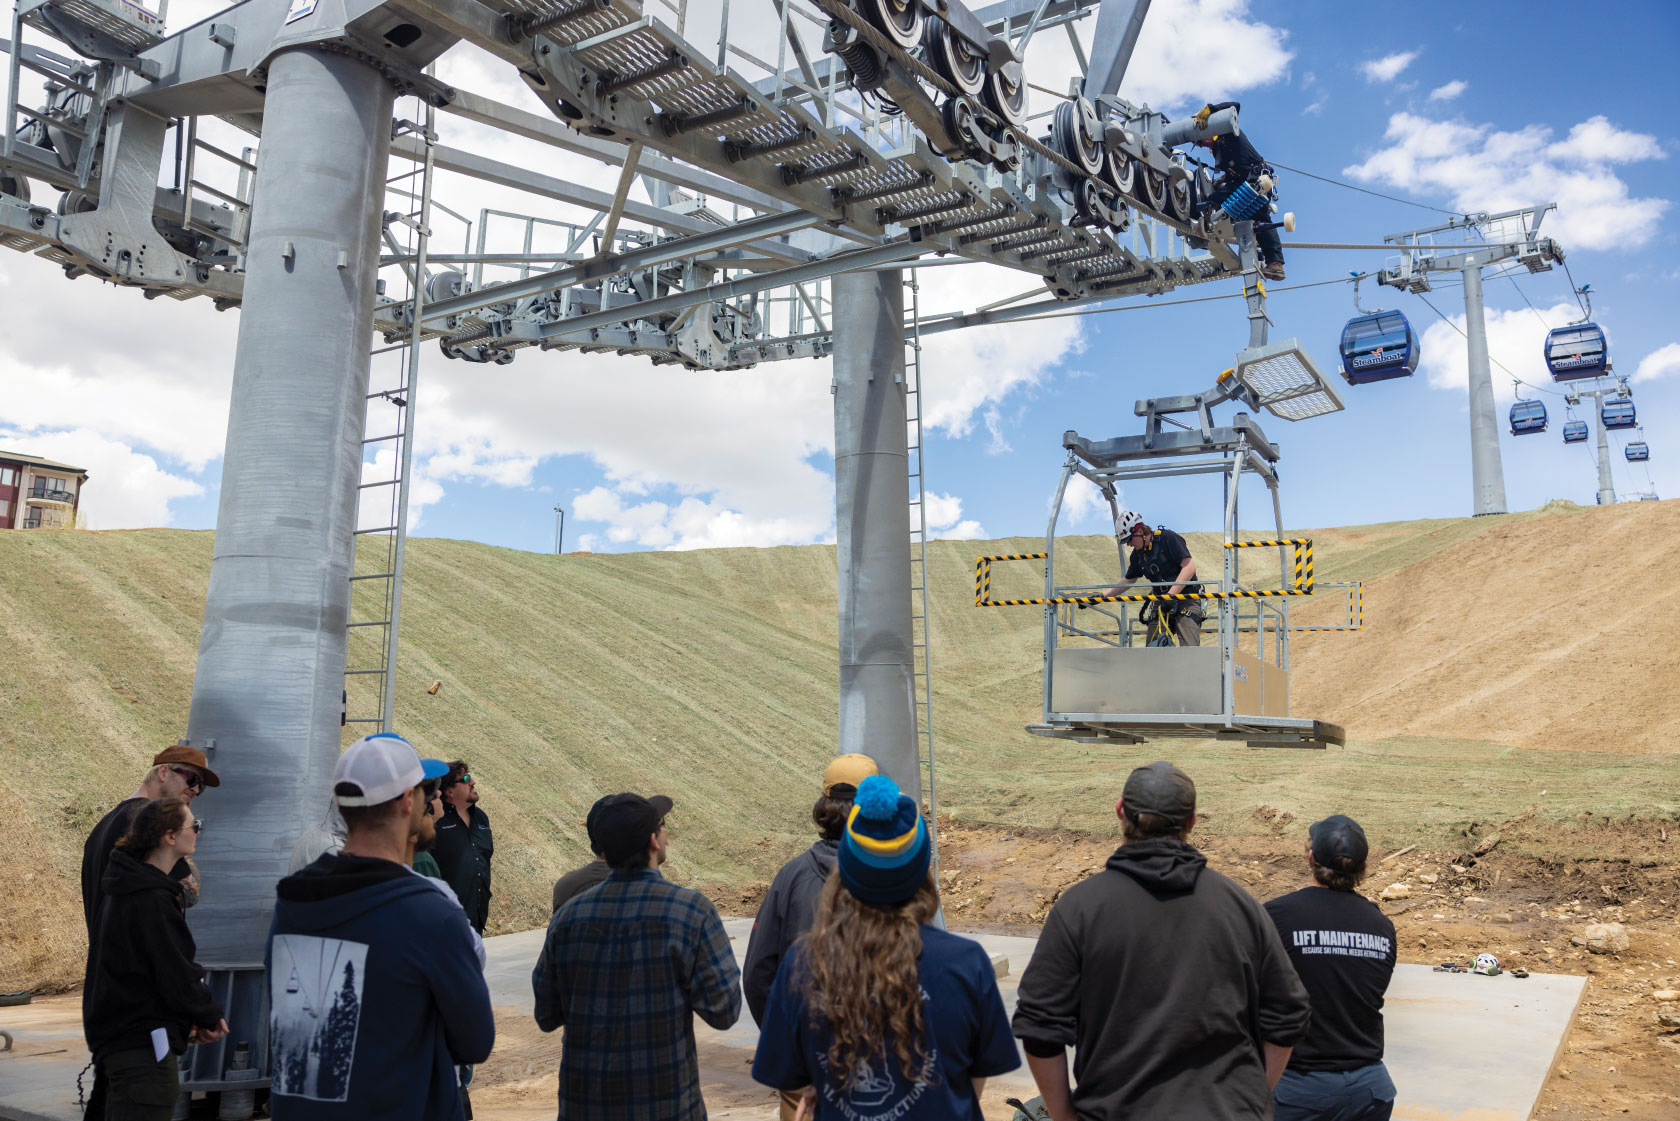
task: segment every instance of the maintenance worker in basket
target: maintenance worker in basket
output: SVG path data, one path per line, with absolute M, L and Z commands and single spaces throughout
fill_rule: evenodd
M 1162 526 L 1152 531 L 1137 512 L 1125 509 L 1119 516 L 1116 529 L 1121 542 L 1131 550 L 1125 578 L 1108 590 L 1107 595 L 1120 595 L 1140 579 L 1150 582 L 1152 593 L 1199 594 L 1203 586 L 1196 582 L 1196 565 L 1183 536 Z M 1205 613 L 1200 600 L 1177 602 L 1150 601 L 1144 604 L 1139 616 L 1149 627 L 1149 645 L 1198 646 Z
M 1221 210 L 1228 199 L 1245 184 L 1249 185 L 1264 203 L 1275 201 L 1276 172 L 1267 163 L 1246 135 L 1240 131 L 1196 141 L 1196 146 L 1206 149 L 1212 154 L 1219 177 L 1214 184 L 1210 203 Z M 1255 238 L 1261 262 L 1260 273 L 1266 280 L 1281 281 L 1285 279 L 1284 259 L 1280 237 L 1267 209 L 1263 209 L 1252 218 L 1256 223 Z M 1194 115 L 1197 125 L 1205 129 L 1211 115 L 1229 107 L 1240 112 L 1240 102 L 1208 103 Z

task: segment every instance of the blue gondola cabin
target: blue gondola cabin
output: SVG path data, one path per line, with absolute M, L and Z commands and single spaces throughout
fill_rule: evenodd
M 1634 441 L 1626 445 L 1625 454 L 1627 461 L 1632 462 L 1646 461 L 1650 458 L 1648 444 L 1643 441 Z
M 1602 376 L 1608 368 L 1608 351 L 1606 338 L 1602 328 L 1591 322 L 1556 328 L 1548 333 L 1545 344 L 1545 354 L 1547 365 L 1555 381 L 1562 382 Z
M 1511 407 L 1509 415 L 1510 430 L 1513 435 L 1522 435 L 1539 433 L 1546 431 L 1548 420 L 1547 411 L 1543 402 L 1536 400 L 1517 400 Z
M 1600 414 L 1603 426 L 1607 429 L 1629 429 L 1637 426 L 1636 410 L 1633 401 L 1627 398 L 1611 398 L 1602 402 Z
M 1343 376 L 1348 383 L 1357 385 L 1413 375 L 1418 364 L 1420 353 L 1417 337 L 1404 314 L 1398 311 L 1381 311 L 1355 317 L 1347 322 L 1341 337 L 1340 349 Z
M 1589 439 L 1589 427 L 1585 421 L 1577 420 L 1566 421 L 1562 431 L 1563 441 L 1567 444 L 1583 443 Z

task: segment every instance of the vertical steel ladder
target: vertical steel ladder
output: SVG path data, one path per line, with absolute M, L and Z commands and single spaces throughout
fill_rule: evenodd
M 921 381 L 921 345 L 919 327 L 919 287 L 916 270 L 910 269 L 907 282 L 909 311 L 905 366 L 910 527 L 912 670 L 912 701 L 917 754 L 927 806 L 930 834 L 934 840 L 934 870 L 937 875 L 937 806 L 935 793 L 927 552 L 926 493 L 924 470 Z

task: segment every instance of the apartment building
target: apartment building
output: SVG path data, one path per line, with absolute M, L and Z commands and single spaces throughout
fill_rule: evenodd
M 85 469 L 33 456 L 0 450 L 0 530 L 13 529 L 74 528 L 82 489 L 89 476 Z

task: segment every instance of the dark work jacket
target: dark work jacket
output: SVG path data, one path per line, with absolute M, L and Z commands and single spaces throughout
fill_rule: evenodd
M 277 1121 L 460 1121 L 463 1111 L 455 1065 L 484 1062 L 492 1049 L 495 1033 L 490 997 L 464 916 L 432 881 L 393 861 L 341 853 L 327 855 L 280 881 L 265 961 L 270 991 L 272 1077 L 271 1116 Z
M 85 920 L 90 946 L 94 940 L 102 895 L 102 882 L 108 862 L 117 842 L 125 835 L 139 809 L 148 799 L 137 795 L 120 802 L 96 824 L 85 843 L 81 871 L 81 882 Z M 188 861 L 179 860 L 170 875 L 173 880 L 185 880 L 192 873 Z
M 1308 1031 L 1309 999 L 1265 910 L 1240 885 L 1206 867 L 1206 859 L 1187 842 L 1161 838 L 1125 844 L 1110 857 L 1106 869 L 1069 888 L 1053 906 L 1022 980 L 1012 1027 L 1030 1054 L 1059 1054 L 1063 1045 L 1075 1046 L 1073 1106 L 1080 1121 L 1115 1121 L 1137 1118 L 1179 1118 L 1198 1121 L 1258 1121 L 1272 1116 L 1272 1097 L 1265 1075 L 1262 1043 L 1293 1047 Z
M 487 815 L 475 805 L 469 808 L 470 823 L 464 823 L 454 806 L 445 804 L 444 812 L 436 826 L 436 838 L 432 851 L 444 879 L 454 891 L 473 928 L 481 933 L 485 928 L 491 896 L 491 861 L 494 850 L 493 837 Z
M 96 1064 L 114 1052 L 136 1049 L 152 1050 L 151 1031 L 164 1027 L 172 1052 L 184 1051 L 192 1027 L 216 1028 L 223 1014 L 194 959 L 197 948 L 184 918 L 183 889 L 179 882 L 121 850 L 110 852 L 102 885 L 102 898 L 97 937 L 90 943 L 86 985 L 83 996 L 84 1035 Z
M 1267 167 L 1266 162 L 1244 132 L 1220 136 L 1213 139 L 1211 150 L 1215 160 L 1216 169 L 1223 174 L 1232 175 L 1239 179 L 1251 180 Z M 1240 112 L 1240 102 L 1222 102 L 1213 104 L 1209 107 L 1215 111 L 1232 108 Z
M 792 945 L 812 925 L 819 897 L 828 877 L 837 865 L 838 841 L 820 840 L 780 869 L 760 906 L 747 946 L 743 968 L 743 988 L 747 1004 L 755 1022 L 762 1025 L 770 992 L 782 960 Z

